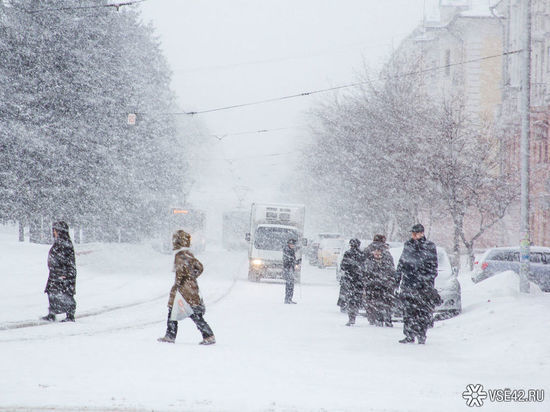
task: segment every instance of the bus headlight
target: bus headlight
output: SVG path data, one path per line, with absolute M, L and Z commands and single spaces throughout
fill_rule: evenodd
M 255 266 L 259 266 L 263 265 L 263 261 L 260 259 L 256 259 L 252 260 L 252 265 Z

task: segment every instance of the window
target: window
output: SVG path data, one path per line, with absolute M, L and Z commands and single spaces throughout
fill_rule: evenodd
M 504 251 L 493 251 L 487 258 L 487 260 L 503 261 L 508 260 L 506 256 L 506 252 Z
M 533 263 L 541 263 L 542 259 L 542 253 L 531 253 L 530 256 L 530 262 Z
M 271 227 L 261 226 L 257 228 L 255 235 L 255 240 L 254 244 L 257 249 L 277 251 L 282 251 L 290 238 L 293 238 L 299 241 L 298 233 L 291 229 L 276 227 Z

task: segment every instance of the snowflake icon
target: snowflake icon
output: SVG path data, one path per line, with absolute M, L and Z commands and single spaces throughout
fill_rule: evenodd
M 473 385 L 475 384 L 468 384 L 466 387 L 466 391 L 462 392 L 462 396 L 466 401 L 467 406 L 472 407 L 479 407 L 483 406 L 483 402 L 487 397 L 487 392 L 483 388 L 482 384 Z

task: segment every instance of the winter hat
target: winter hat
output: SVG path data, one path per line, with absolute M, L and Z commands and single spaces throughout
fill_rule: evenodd
M 67 223 L 63 221 L 57 221 L 59 222 L 54 222 L 52 225 L 52 229 L 57 231 L 59 232 L 63 232 L 68 233 L 69 231 L 69 227 Z
M 182 248 L 186 247 L 190 247 L 191 243 L 191 235 L 183 230 L 177 230 L 173 235 L 172 239 L 173 243 L 173 250 L 181 249 Z
M 351 239 L 349 242 L 350 247 L 355 248 L 359 248 L 361 243 L 359 239 Z
M 380 234 L 375 234 L 373 240 L 375 242 L 380 242 L 385 243 L 386 241 L 386 237 L 384 235 Z
M 416 233 L 424 233 L 424 226 L 421 224 L 416 224 L 412 227 L 411 232 Z
M 290 244 L 296 244 L 296 239 L 292 238 L 290 238 L 287 243 Z

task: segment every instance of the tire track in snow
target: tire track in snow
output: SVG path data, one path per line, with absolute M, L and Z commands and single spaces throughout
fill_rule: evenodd
M 151 299 L 134 302 L 129 304 L 114 306 L 106 307 L 102 309 L 96 310 L 90 312 L 86 312 L 75 316 L 76 319 L 79 319 L 88 317 L 101 315 L 110 312 L 137 306 L 142 305 L 148 303 L 157 301 L 166 297 L 166 293 L 162 295 Z M 39 320 L 28 320 L 26 321 L 5 323 L 5 324 L 0 325 L 0 331 L 18 329 L 32 327 L 54 324 L 58 322 L 51 322 Z
M 0 343 L 5 342 L 21 342 L 50 339 L 63 337 L 86 336 L 91 336 L 123 330 L 141 329 L 145 327 L 165 322 L 165 318 L 160 320 L 134 323 L 123 326 L 113 326 L 101 329 L 95 329 L 91 331 L 83 331 L 75 333 L 70 333 L 58 335 L 47 335 L 10 339 L 0 339 Z M 167 294 L 165 293 L 152 299 L 144 300 L 124 305 L 119 305 L 84 313 L 74 317 L 77 319 L 102 315 L 113 311 L 122 310 L 154 302 L 161 300 L 166 298 Z M 0 325 L 0 331 L 11 330 L 55 324 L 59 322 L 50 322 L 38 320 L 34 321 L 30 321 L 18 322 L 14 324 L 8 324 Z M 233 275 L 231 283 L 223 292 L 220 296 L 210 302 L 208 306 L 215 306 L 229 295 L 232 291 L 238 280 L 238 272 Z

